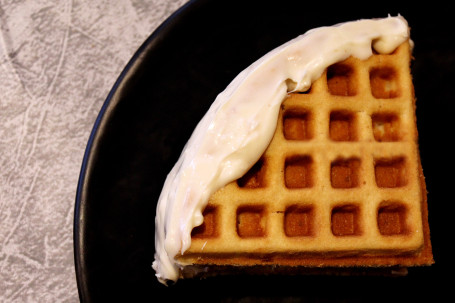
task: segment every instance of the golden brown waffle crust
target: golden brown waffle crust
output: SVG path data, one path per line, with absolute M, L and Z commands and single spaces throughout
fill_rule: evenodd
M 214 226 L 193 236 L 191 248 L 176 259 L 183 268 L 182 276 L 192 276 L 196 273 L 227 271 L 231 268 L 253 272 L 302 271 L 314 272 L 315 268 L 324 268 L 332 273 L 334 269 L 387 267 L 391 269 L 432 264 L 433 260 L 428 221 L 427 192 L 419 154 L 417 129 L 415 115 L 415 98 L 410 71 L 411 49 L 409 42 L 405 42 L 390 55 L 375 54 L 365 61 L 351 57 L 337 64 L 340 70 L 348 66 L 350 79 L 342 83 L 341 94 L 330 92 L 330 68 L 313 84 L 309 92 L 289 94 L 282 106 L 273 140 L 262 157 L 265 173 L 256 175 L 251 188 L 239 186 L 238 182 L 230 183 L 212 196 L 206 209 L 213 210 Z M 375 71 L 393 69 L 394 82 L 389 95 L 375 95 L 373 79 Z M 292 185 L 287 179 L 287 163 L 298 157 L 311 164 L 302 171 L 307 174 L 305 183 Z M 291 229 L 286 230 L 286 215 L 290 209 L 300 209 L 298 216 L 310 209 L 304 220 L 312 221 L 301 234 Z M 286 117 L 302 117 L 306 119 L 305 134 L 300 137 L 286 138 Z M 260 214 L 259 232 L 239 226 L 243 211 Z M 392 181 L 379 181 L 378 176 L 389 171 L 399 171 Z M 390 219 L 401 221 L 399 228 L 386 223 L 378 228 L 378 221 Z M 353 217 L 353 225 L 337 229 L 337 220 L 345 220 Z M 349 215 L 335 220 L 338 208 Z M 399 119 L 399 128 L 392 123 L 388 117 Z M 403 161 L 404 172 L 401 166 L 386 165 Z M 357 164 L 353 166 L 346 165 L 353 158 Z M 344 176 L 337 182 L 336 173 Z M 334 169 L 341 163 L 339 170 Z

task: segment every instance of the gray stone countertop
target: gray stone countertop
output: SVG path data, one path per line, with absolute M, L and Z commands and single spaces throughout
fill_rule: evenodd
M 165 19 L 183 5 L 187 0 L 37 0 L 0 0 L 0 302 L 79 302 L 75 276 L 73 252 L 73 220 L 76 189 L 84 151 L 96 117 L 113 84 L 128 61 L 140 45 Z

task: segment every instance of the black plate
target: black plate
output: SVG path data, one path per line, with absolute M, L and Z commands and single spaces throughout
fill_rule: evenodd
M 453 195 L 447 195 L 451 180 L 443 178 L 442 173 L 449 170 L 453 162 L 443 140 L 452 137 L 453 93 L 454 47 L 451 19 L 443 15 L 450 10 L 432 2 L 430 8 L 398 7 L 398 3 L 382 1 L 373 4 L 365 2 L 360 9 L 355 10 L 343 2 L 337 6 L 325 1 L 200 1 L 191 2 L 175 13 L 146 40 L 123 71 L 104 104 L 91 134 L 82 166 L 75 207 L 74 240 L 76 271 L 81 302 L 138 301 L 150 302 L 157 300 L 161 295 L 168 296 L 169 300 L 199 298 L 212 302 L 272 302 L 298 302 L 304 298 L 310 301 L 342 301 L 369 298 L 373 301 L 418 298 L 446 290 L 441 282 L 442 273 L 450 268 L 447 236 L 453 237 L 446 229 L 454 230 L 449 219 L 453 202 Z M 214 99 L 240 71 L 271 49 L 312 28 L 361 18 L 383 17 L 401 14 L 409 21 L 416 46 L 414 53 L 416 59 L 412 65 L 418 101 L 417 113 L 420 136 L 421 154 L 429 192 L 430 223 L 436 264 L 429 268 L 413 268 L 405 278 L 358 277 L 219 277 L 200 281 L 182 280 L 170 287 L 165 287 L 157 282 L 151 267 L 154 253 L 154 222 L 156 202 L 166 175 L 174 164 L 193 129 Z

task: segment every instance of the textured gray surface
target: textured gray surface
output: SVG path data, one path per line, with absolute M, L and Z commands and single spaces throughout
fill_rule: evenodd
M 184 4 L 187 0 L 54 0 L 26 1 L 0 0 L 0 302 L 78 302 L 78 297 L 74 271 L 72 232 L 75 194 L 80 167 L 87 140 L 99 110 L 117 77 L 137 48 L 162 21 Z

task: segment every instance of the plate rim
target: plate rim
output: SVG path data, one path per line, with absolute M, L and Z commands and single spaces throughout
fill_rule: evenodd
M 73 254 L 75 273 L 78 294 L 80 302 L 86 302 L 90 301 L 90 294 L 87 281 L 86 272 L 86 263 L 84 254 L 85 250 L 85 228 L 83 215 L 85 214 L 86 203 L 85 198 L 89 177 L 89 173 L 93 164 L 93 160 L 97 145 L 109 112 L 116 106 L 120 86 L 132 75 L 142 60 L 142 56 L 153 49 L 159 46 L 161 42 L 161 38 L 166 36 L 166 34 L 180 23 L 182 19 L 205 0 L 189 0 L 172 13 L 143 41 L 123 68 L 104 100 L 92 127 L 85 147 L 78 178 L 74 208 L 73 223 Z

